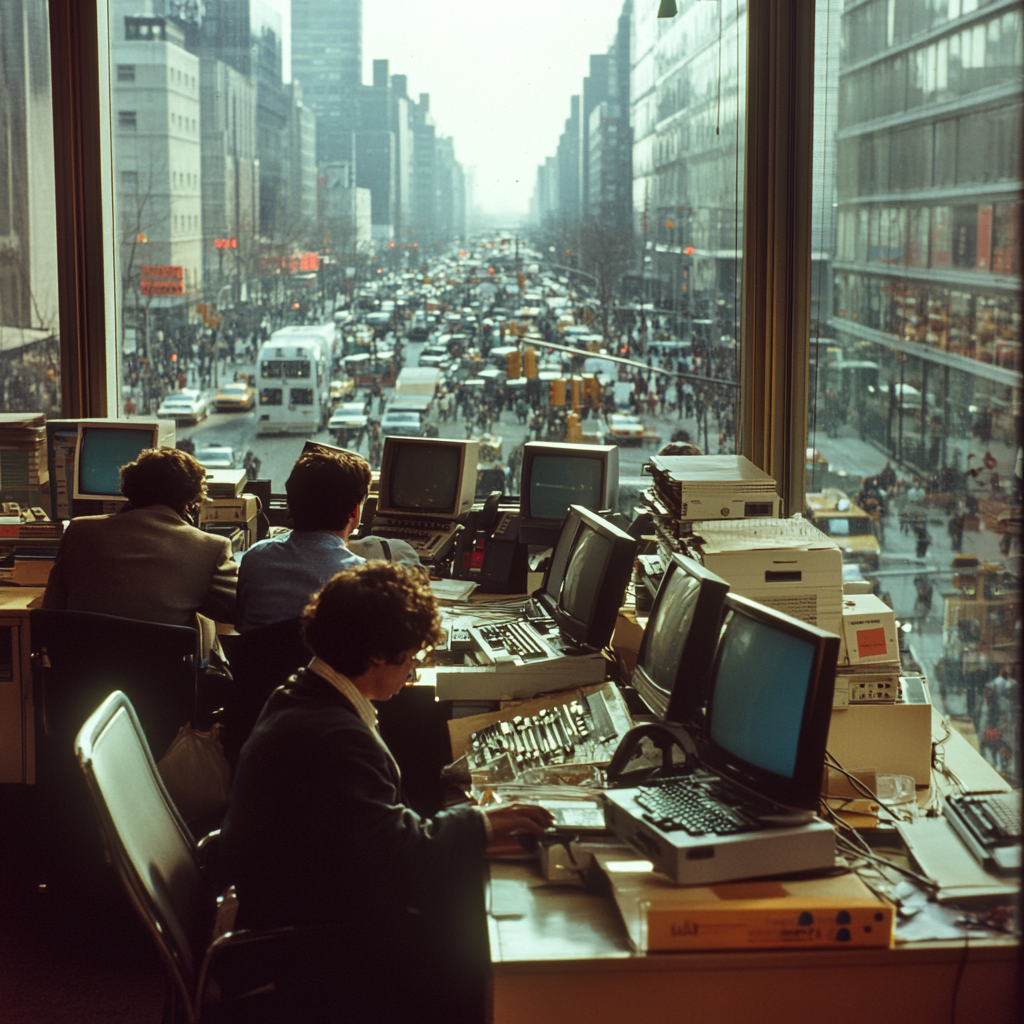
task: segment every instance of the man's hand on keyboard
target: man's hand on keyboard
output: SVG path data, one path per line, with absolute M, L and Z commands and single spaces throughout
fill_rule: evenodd
M 538 837 L 553 824 L 554 818 L 548 810 L 542 807 L 533 805 L 510 804 L 485 808 L 491 832 L 490 838 L 492 843 L 502 840 L 514 833 L 520 833 Z

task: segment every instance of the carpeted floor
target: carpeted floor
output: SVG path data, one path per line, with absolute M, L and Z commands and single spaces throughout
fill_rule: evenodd
M 159 1024 L 163 1003 L 163 972 L 155 945 L 116 884 L 112 871 L 61 880 L 45 877 L 49 872 L 41 868 L 40 841 L 30 787 L 0 785 L 0 1019 L 5 1024 Z M 47 883 L 45 891 L 37 890 L 41 882 Z

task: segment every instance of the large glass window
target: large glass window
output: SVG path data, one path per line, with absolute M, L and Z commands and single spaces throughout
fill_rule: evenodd
M 1022 64 L 1020 11 L 999 5 L 874 0 L 855 7 L 830 0 L 828 22 L 819 16 L 818 70 L 839 100 L 834 119 L 816 118 L 816 146 L 827 155 L 815 175 L 815 211 L 835 210 L 835 236 L 824 222 L 816 229 L 823 257 L 815 284 L 818 305 L 830 311 L 817 319 L 812 348 L 807 491 L 812 508 L 847 500 L 873 521 L 874 543 L 870 557 L 861 545 L 845 544 L 848 578 L 863 577 L 894 610 L 904 639 L 903 665 L 927 676 L 933 702 L 1005 777 L 1019 785 L 1020 573 L 1021 545 L 1021 355 L 1019 158 Z M 823 39 L 838 26 L 843 43 L 839 54 L 828 52 Z
M 40 413 L 52 416 L 60 412 L 60 379 L 53 126 L 47 5 L 45 0 L 11 0 L 0 5 L 0 413 Z M 36 498 L 27 503 L 39 506 L 39 481 L 26 463 L 18 470 L 14 453 L 0 452 L 0 486 L 5 500 L 25 502 L 34 488 Z
M 498 486 L 517 497 L 522 444 L 530 438 L 620 444 L 621 505 L 630 510 L 642 485 L 641 466 L 664 443 L 683 438 L 710 453 L 735 451 L 746 64 L 746 6 L 742 0 L 682 4 L 675 19 L 657 19 L 657 5 L 604 0 L 561 8 L 546 41 L 559 68 L 572 67 L 530 100 L 513 82 L 491 82 L 486 123 L 505 109 L 500 145 L 481 142 L 480 87 L 460 33 L 460 6 L 402 3 L 402 28 L 376 5 L 293 0 L 148 5 L 112 0 L 108 3 L 117 275 L 118 391 L 123 415 L 151 414 L 174 391 L 197 388 L 206 399 L 243 376 L 258 392 L 253 409 L 218 412 L 177 432 L 184 442 L 220 442 L 252 453 L 278 493 L 306 437 L 352 446 L 379 465 L 386 410 L 404 391 L 403 369 L 436 368 L 436 398 L 421 417 L 420 433 L 481 439 L 481 493 Z M 521 70 L 528 29 L 502 34 L 485 74 L 505 60 Z M 505 173 L 533 145 L 541 162 Z M 358 413 L 330 420 L 339 403 L 361 407 Z M 280 387 L 295 376 L 317 381 L 313 388 Z M 319 354 L 285 348 L 290 341 L 317 344 Z

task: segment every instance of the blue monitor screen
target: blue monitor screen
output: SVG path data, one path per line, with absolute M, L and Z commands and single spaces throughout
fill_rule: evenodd
M 733 611 L 729 618 L 721 640 L 721 653 L 712 694 L 708 728 L 713 741 L 731 754 L 755 766 L 788 778 L 794 775 L 802 722 L 815 651 L 813 644 Z
M 529 514 L 530 518 L 558 520 L 566 517 L 569 505 L 577 504 L 594 511 L 601 511 L 603 465 L 601 460 L 561 455 L 537 455 L 531 465 L 529 483 Z
M 79 490 L 82 494 L 120 497 L 120 467 L 138 459 L 139 453 L 154 446 L 154 432 L 152 428 L 127 429 L 117 428 L 92 427 L 83 429 L 77 469 Z

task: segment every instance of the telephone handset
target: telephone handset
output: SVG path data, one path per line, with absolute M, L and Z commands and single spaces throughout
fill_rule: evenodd
M 451 573 L 453 578 L 476 581 L 483 592 L 512 593 L 525 593 L 527 580 L 527 548 L 519 542 L 519 511 L 506 505 L 504 510 L 500 506 L 502 493 L 494 490 L 481 506 L 468 513 L 465 530 L 458 535 Z
M 484 533 L 490 533 L 495 523 L 498 513 L 499 506 L 502 495 L 502 491 L 492 491 L 484 503 L 478 519 L 478 531 Z

